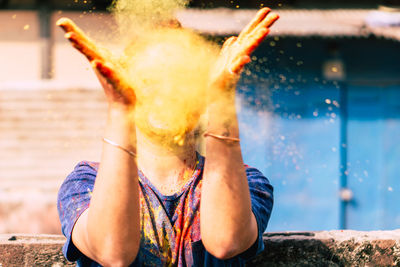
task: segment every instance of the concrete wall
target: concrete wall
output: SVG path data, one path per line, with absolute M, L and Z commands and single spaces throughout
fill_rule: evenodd
M 278 266 L 363 266 L 400 266 L 400 230 L 392 231 L 361 232 L 351 231 L 309 232 L 297 233 L 293 232 L 283 233 L 272 233 L 265 235 L 264 240 L 266 247 L 264 252 L 248 264 L 248 266 L 267 266 L 271 267 Z M 31 235 L 0 235 L 0 266 L 50 266 L 75 266 L 66 262 L 61 252 L 62 245 L 65 240 L 62 236 L 44 235 L 37 236 Z

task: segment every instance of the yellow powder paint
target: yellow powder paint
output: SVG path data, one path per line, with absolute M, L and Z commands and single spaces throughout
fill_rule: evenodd
M 135 121 L 140 130 L 149 136 L 168 145 L 174 144 L 183 145 L 185 141 L 185 136 L 195 128 L 201 115 L 206 109 L 206 101 L 210 72 L 214 65 L 219 51 L 219 47 L 192 31 L 186 29 L 166 26 L 171 21 L 176 10 L 185 6 L 187 0 L 164 0 L 136 1 L 120 0 L 114 2 L 111 9 L 115 15 L 122 41 L 125 45 L 125 49 L 119 58 L 119 62 L 137 96 L 138 101 L 135 113 Z
M 189 0 L 114 0 L 109 9 L 114 15 L 117 21 L 120 32 L 125 36 L 129 33 L 136 31 L 141 27 L 149 27 L 157 25 L 158 23 L 167 21 L 174 18 L 174 15 L 177 10 L 184 8 L 188 4 Z

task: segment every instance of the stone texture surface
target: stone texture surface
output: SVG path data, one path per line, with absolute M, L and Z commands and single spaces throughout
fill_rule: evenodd
M 266 234 L 264 240 L 266 247 L 265 251 L 248 265 L 250 266 L 336 266 L 400 266 L 400 230 L 390 231 L 377 231 L 367 232 L 351 231 L 346 231 L 301 232 L 277 233 Z
M 375 231 L 371 232 L 345 231 L 303 232 L 271 233 L 265 235 L 264 240 L 266 247 L 265 251 L 250 262 L 247 266 L 267 266 L 271 267 L 278 266 L 342 266 L 346 267 L 351 266 L 400 266 L 400 230 L 393 231 Z M 56 235 L 0 235 L 0 266 L 48 266 L 52 267 L 63 266 L 75 266 L 64 259 L 61 250 L 62 245 L 65 241 L 64 237 Z
M 62 245 L 65 241 L 64 237 L 56 235 L 13 235 L 8 234 L 6 235 L 0 235 L 0 266 L 5 267 L 22 267 L 41 266 L 45 267 L 47 266 L 51 267 L 66 266 L 75 266 L 75 264 L 69 263 L 66 261 L 61 251 Z

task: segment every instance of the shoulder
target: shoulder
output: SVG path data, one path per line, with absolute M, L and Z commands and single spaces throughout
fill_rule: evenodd
M 65 181 L 79 180 L 82 179 L 92 179 L 96 177 L 99 166 L 99 163 L 97 162 L 86 161 L 82 161 L 77 164 L 73 170 L 67 177 Z
M 63 182 L 59 190 L 58 195 L 58 199 L 59 201 L 72 196 L 83 191 L 91 190 L 93 188 L 95 180 L 97 175 L 97 171 L 100 163 L 87 161 L 82 161 L 77 164 L 73 170 L 66 178 Z
M 77 164 L 73 170 L 67 177 L 62 184 L 58 192 L 57 207 L 61 224 L 62 232 L 66 237 L 67 241 L 63 247 L 63 252 L 67 259 L 71 261 L 77 260 L 80 256 L 80 254 L 73 244 L 71 238 L 72 230 L 77 220 L 80 216 L 89 206 L 99 164 L 95 162 L 83 161 Z
M 80 161 L 75 167 L 73 172 L 86 171 L 91 172 L 95 172 L 97 173 L 99 167 L 99 163 L 98 162 L 88 161 Z
M 273 188 L 268 179 L 263 173 L 256 168 L 246 165 L 245 164 L 247 179 L 248 177 L 249 186 L 250 188 L 256 186 L 261 186 L 265 187 L 269 192 L 270 190 L 272 194 Z

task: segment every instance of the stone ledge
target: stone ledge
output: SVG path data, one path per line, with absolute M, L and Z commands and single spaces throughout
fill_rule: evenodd
M 350 266 L 400 266 L 400 230 L 388 231 L 361 232 L 360 231 L 342 231 L 304 232 L 269 233 L 264 235 L 266 250 L 247 265 L 252 266 Z M 4 267 L 13 266 L 47 266 L 51 267 L 66 266 L 75 266 L 75 264 L 69 263 L 63 258 L 61 248 L 66 238 L 56 235 L 36 235 L 6 234 L 0 236 L 0 266 Z
M 265 248 L 264 252 L 251 262 L 250 266 L 315 266 L 400 266 L 400 230 L 390 231 L 378 231 L 364 232 L 347 230 L 345 231 L 300 232 L 276 233 L 269 233 L 264 236 Z
M 9 234 L 7 235 L 0 235 L 0 266 L 5 267 L 13 266 L 11 267 L 36 266 L 50 267 L 69 266 L 75 266 L 75 264 L 69 263 L 67 262 L 62 254 L 61 248 L 66 239 L 62 236 L 54 235 L 23 235 L 17 234 L 15 235 Z

